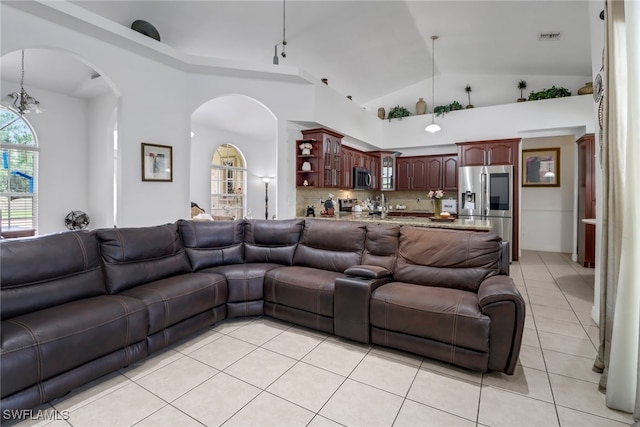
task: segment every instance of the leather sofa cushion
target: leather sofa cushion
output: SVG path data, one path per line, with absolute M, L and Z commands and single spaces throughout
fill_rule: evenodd
M 245 234 L 244 238 L 245 246 L 245 258 L 247 263 L 274 263 L 284 265 L 292 265 L 294 253 L 302 231 L 304 223 L 304 220 L 282 220 L 278 221 L 258 220 L 249 220 L 245 222 Z
M 227 284 L 224 276 L 218 274 L 192 273 L 187 273 L 152 282 L 124 291 L 119 295 L 124 295 L 141 300 L 147 305 L 149 314 L 149 322 L 148 335 L 158 332 L 181 321 L 226 303 L 227 297 Z
M 393 282 L 377 288 L 372 294 L 370 308 L 370 324 L 378 328 L 429 339 L 482 352 L 489 352 L 489 340 L 490 318 L 482 314 L 478 305 L 477 294 L 461 290 L 426 286 L 397 282 Z
M 282 267 L 278 264 L 262 263 L 249 263 L 245 264 L 238 264 L 221 266 L 200 270 L 201 273 L 214 273 L 223 275 L 226 279 L 227 283 L 228 295 L 227 302 L 242 302 L 259 300 L 263 299 L 264 280 L 266 272 L 275 268 Z
M 447 287 L 476 292 L 480 284 L 485 278 L 499 274 L 500 268 L 501 240 L 498 234 L 470 231 L 435 229 L 402 226 L 400 231 L 399 250 L 393 276 L 395 281 L 431 286 Z
M 400 226 L 395 224 L 390 224 L 378 223 L 376 224 L 367 224 L 366 231 L 367 229 L 364 252 L 362 258 L 362 264 L 369 265 L 375 265 L 383 267 L 387 270 L 392 271 L 395 265 L 399 242 Z
M 105 270 L 107 286 L 110 293 L 115 294 L 134 287 L 191 271 L 191 267 L 178 233 L 176 223 L 152 227 L 101 229 L 97 230 L 97 234 L 100 244 Z
M 364 223 L 319 220 L 306 220 L 302 234 L 294 255 L 293 264 L 295 265 L 342 273 L 347 268 L 361 263 L 362 254 L 366 235 L 366 227 Z
M 230 221 L 202 221 L 178 220 L 179 231 L 192 267 L 194 271 L 219 265 L 238 264 L 244 263 L 244 220 Z
M 332 317 L 334 312 L 333 307 L 334 285 L 335 279 L 339 277 L 345 277 L 345 275 L 337 272 L 297 266 L 275 268 L 265 274 L 264 297 L 265 301 L 290 307 L 325 316 Z
M 141 301 L 124 296 L 104 295 L 71 302 L 9 319 L 2 322 L 2 329 L 0 351 L 1 356 L 2 398 L 44 380 L 48 379 L 132 344 L 146 340 L 148 320 L 146 306 Z
M 3 240 L 0 244 L 0 307 L 2 320 L 59 305 L 75 300 L 107 294 L 96 234 L 92 231 L 74 231 L 42 236 L 32 239 Z

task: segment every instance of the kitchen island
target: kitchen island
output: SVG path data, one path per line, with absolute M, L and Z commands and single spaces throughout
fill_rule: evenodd
M 331 216 L 320 215 L 315 217 L 298 217 L 298 219 L 306 219 L 313 218 L 331 221 L 345 221 L 364 222 L 389 223 L 422 227 L 480 231 L 488 232 L 492 230 L 493 226 L 491 220 L 467 220 L 455 219 L 451 221 L 441 221 L 433 220 L 427 217 L 397 216 L 390 216 L 388 215 L 383 218 L 379 215 L 370 215 L 367 213 L 357 213 L 341 212 Z

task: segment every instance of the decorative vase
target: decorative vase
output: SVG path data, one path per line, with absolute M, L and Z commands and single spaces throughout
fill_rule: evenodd
M 386 112 L 384 108 L 383 107 L 379 107 L 381 108 L 378 108 L 377 114 L 379 118 L 379 119 L 383 120 L 386 116 Z
M 311 154 L 311 150 L 308 148 L 304 148 L 301 150 L 301 154 L 304 155 L 309 155 Z
M 302 171 L 311 171 L 311 166 L 310 162 L 303 162 L 301 167 L 302 169 Z
M 420 97 L 418 101 L 416 103 L 416 114 L 418 115 L 422 115 L 426 114 L 427 105 L 426 103 L 422 97 Z
M 434 218 L 441 218 L 442 206 L 442 199 L 439 199 L 435 198 L 434 200 L 433 198 L 434 210 Z
M 578 91 L 578 95 L 594 94 L 593 93 L 593 83 L 591 82 L 586 82 L 584 87 L 580 88 Z

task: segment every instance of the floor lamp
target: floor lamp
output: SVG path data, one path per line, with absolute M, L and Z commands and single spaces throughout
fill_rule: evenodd
M 268 189 L 269 183 L 272 179 L 269 177 L 263 177 L 262 180 L 265 184 L 265 219 L 268 219 L 269 215 L 268 204 L 269 197 L 268 199 Z

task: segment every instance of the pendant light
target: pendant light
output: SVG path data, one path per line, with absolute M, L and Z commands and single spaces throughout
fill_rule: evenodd
M 433 55 L 432 64 L 432 101 L 431 105 L 432 109 L 432 122 L 424 130 L 433 133 L 440 131 L 441 127 L 437 124 L 435 122 L 434 104 L 435 78 L 435 40 L 438 39 L 438 36 L 434 35 L 431 36 L 432 42 L 432 51 Z
M 283 30 L 282 50 L 281 55 L 284 59 L 286 56 L 286 51 L 285 53 L 287 43 L 286 38 L 286 0 L 283 0 Z M 279 64 L 278 53 L 278 45 L 277 43 L 274 47 L 274 53 L 273 62 L 274 66 Z
M 44 109 L 37 100 L 28 94 L 24 88 L 24 75 L 25 71 L 24 62 L 24 50 L 22 50 L 21 74 L 20 89 L 20 93 L 14 92 L 7 95 L 2 101 L 3 105 L 16 109 L 20 115 L 33 111 L 40 114 Z

